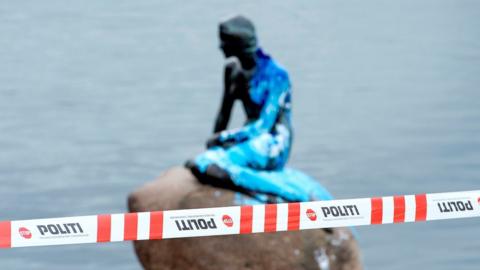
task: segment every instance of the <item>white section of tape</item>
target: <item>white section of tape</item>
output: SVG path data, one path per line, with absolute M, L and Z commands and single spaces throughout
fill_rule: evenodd
M 112 214 L 111 217 L 111 237 L 110 242 L 123 241 L 124 239 L 124 214 Z
M 416 211 L 416 207 L 415 196 L 413 195 L 408 195 L 406 196 L 405 197 L 405 222 L 413 222 L 415 221 Z
M 288 227 L 288 204 L 284 203 L 277 205 L 277 222 L 276 227 L 277 231 L 287 231 Z
M 196 209 L 167 211 L 164 212 L 163 237 L 168 238 L 197 237 L 202 236 L 219 235 L 238 234 L 240 230 L 240 207 L 224 207 L 220 208 Z
M 427 204 L 429 205 L 427 213 L 427 218 L 430 220 L 446 219 L 461 218 L 473 217 L 478 215 L 479 209 L 479 197 L 474 194 L 470 192 L 468 193 L 453 193 L 431 194 L 427 195 Z
M 388 196 L 383 198 L 383 222 L 384 224 L 393 223 L 394 219 L 394 199 L 392 196 Z
M 84 216 L 82 217 L 73 217 L 16 221 L 12 221 L 11 230 L 11 235 L 12 247 L 40 246 L 53 245 L 92 243 L 96 242 L 97 232 L 97 216 Z
M 138 219 L 137 236 L 137 240 L 145 240 L 149 239 L 150 223 L 150 213 L 148 212 L 141 212 L 143 213 L 138 213 Z
M 354 226 L 365 225 L 370 224 L 371 218 L 371 199 L 358 199 L 356 200 L 349 200 L 327 201 L 321 202 L 321 213 L 320 219 L 323 227 L 335 227 Z
M 253 206 L 252 223 L 252 231 L 253 233 L 257 233 L 264 232 L 264 222 L 265 210 L 265 206 L 263 205 L 255 205 Z

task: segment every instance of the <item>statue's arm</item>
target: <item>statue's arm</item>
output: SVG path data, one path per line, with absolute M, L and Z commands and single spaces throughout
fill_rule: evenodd
M 234 101 L 235 100 L 232 86 L 232 82 L 235 70 L 234 64 L 230 63 L 226 63 L 224 71 L 224 92 L 221 105 L 217 115 L 214 127 L 214 133 L 221 132 L 227 128 L 229 122 Z

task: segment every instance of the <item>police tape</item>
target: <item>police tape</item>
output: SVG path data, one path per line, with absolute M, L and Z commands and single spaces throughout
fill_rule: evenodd
M 476 217 L 480 217 L 480 190 L 473 191 L 411 195 L 339 200 L 226 207 L 117 214 L 11 221 L 0 222 L 0 247 L 5 248 L 106 242 L 161 239 L 274 232 L 353 226 L 411 222 Z

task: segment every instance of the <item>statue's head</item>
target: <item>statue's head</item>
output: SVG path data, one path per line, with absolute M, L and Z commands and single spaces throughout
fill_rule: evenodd
M 242 59 L 242 56 L 249 55 L 253 54 L 257 48 L 257 39 L 254 25 L 250 20 L 243 16 L 238 15 L 224 21 L 219 24 L 220 47 L 224 53 L 225 57 L 235 56 Z

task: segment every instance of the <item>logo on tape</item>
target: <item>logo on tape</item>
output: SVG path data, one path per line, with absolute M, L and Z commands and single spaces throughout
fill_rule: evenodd
M 456 201 L 452 201 L 438 202 L 437 204 L 438 208 L 441 213 L 460 212 L 472 211 L 474 210 L 472 202 L 469 200 L 454 200 Z
M 21 237 L 23 237 L 25 239 L 30 239 L 32 238 L 32 234 L 30 230 L 24 227 L 20 227 L 18 231 Z
M 223 215 L 222 220 L 224 224 L 228 227 L 232 227 L 234 223 L 233 224 L 233 219 L 228 215 Z
M 317 217 L 317 215 L 315 211 L 309 208 L 309 209 L 306 210 L 306 216 L 312 221 L 316 221 Z

